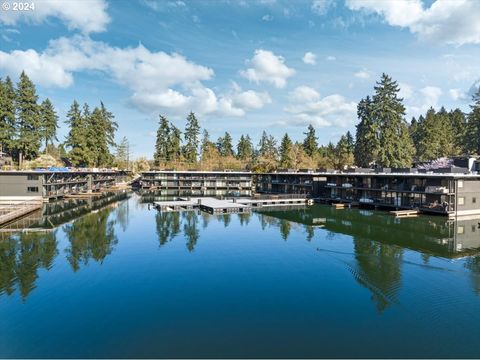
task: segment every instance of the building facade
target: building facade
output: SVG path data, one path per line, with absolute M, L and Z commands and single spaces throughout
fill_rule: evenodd
M 0 196 L 41 196 L 46 199 L 51 198 L 61 197 L 65 195 L 99 191 L 110 187 L 124 179 L 126 173 L 115 171 L 100 171 L 96 172 L 92 171 L 0 171 Z
M 151 171 L 147 172 L 143 172 L 140 183 L 143 189 L 148 189 L 163 190 L 166 196 L 191 195 L 204 196 L 250 196 L 252 193 L 252 173 L 248 172 L 212 171 Z

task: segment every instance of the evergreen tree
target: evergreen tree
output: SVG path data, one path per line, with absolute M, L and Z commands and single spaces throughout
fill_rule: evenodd
M 116 162 L 117 166 L 121 169 L 128 169 L 129 165 L 129 154 L 130 156 L 129 144 L 128 140 L 126 136 L 124 136 L 120 142 L 116 147 Z
M 87 127 L 87 120 L 91 115 L 87 104 L 84 105 L 83 114 L 77 101 L 74 101 L 70 108 L 69 112 L 67 114 L 67 118 L 66 122 L 70 127 L 65 144 L 70 150 L 68 155 L 73 165 L 78 166 L 86 166 L 92 162 L 91 155 L 88 149 L 87 139 L 89 135 Z
M 155 148 L 154 159 L 154 165 L 159 167 L 160 163 L 168 161 L 169 144 L 170 128 L 170 124 L 166 117 L 160 115 L 159 120 L 159 127 L 157 131 Z
M 278 155 L 277 145 L 275 138 L 271 135 L 267 135 L 266 131 L 263 131 L 262 136 L 259 142 L 258 146 L 257 155 L 260 156 L 272 158 L 272 159 L 276 159 Z
M 247 136 L 241 135 L 239 142 L 237 146 L 237 158 L 244 161 L 247 160 L 252 160 L 254 153 L 253 143 L 252 143 L 251 139 L 248 134 Z
M 99 112 L 99 124 L 91 129 L 98 135 L 95 136 L 96 142 L 94 147 L 95 157 L 96 158 L 95 165 L 101 167 L 109 166 L 114 162 L 114 157 L 110 150 L 111 148 L 116 146 L 115 139 L 115 133 L 118 128 L 118 124 L 114 120 L 114 115 L 106 109 L 103 102 L 101 102 Z
M 337 169 L 343 169 L 347 166 L 353 165 L 353 158 L 354 158 L 352 150 L 352 146 L 349 142 L 348 135 L 342 135 L 336 146 L 334 150 L 334 156 L 333 158 L 334 164 Z
M 48 98 L 43 101 L 40 107 L 41 121 L 41 126 L 42 138 L 45 143 L 45 153 L 49 143 L 52 144 L 54 140 L 58 141 L 56 134 L 58 127 L 58 117 L 51 102 Z
M 432 107 L 428 110 L 425 118 L 422 117 L 416 126 L 417 128 L 413 138 L 415 142 L 417 159 L 421 161 L 433 160 L 442 157 L 449 157 L 456 154 L 455 137 L 456 138 L 450 117 L 446 110 L 442 107 L 438 114 Z
M 194 163 L 197 161 L 198 153 L 200 126 L 196 117 L 194 113 L 191 111 L 187 118 L 187 124 L 185 129 L 184 138 L 186 143 L 183 150 L 185 159 L 190 163 Z
M 357 114 L 360 121 L 356 127 L 356 138 L 354 152 L 354 156 L 356 165 L 362 167 L 369 167 L 376 160 L 380 145 L 378 133 L 378 125 L 374 120 L 372 114 L 372 99 L 368 96 L 360 101 L 357 107 Z
M 346 140 L 346 141 L 348 148 L 349 152 L 353 154 L 355 146 L 355 141 L 350 131 L 347 131 L 346 136 L 345 134 Z
M 37 103 L 38 98 L 36 91 L 35 86 L 24 72 L 22 72 L 17 86 L 16 101 L 15 100 L 17 115 L 17 138 L 15 142 L 15 147 L 18 151 L 18 158 L 20 167 L 22 166 L 24 158 L 27 159 L 31 159 L 35 158 L 39 151 L 41 143 L 40 133 L 41 127 L 41 121 L 39 107 Z
M 467 131 L 468 137 L 466 138 L 467 150 L 470 154 L 480 154 L 480 86 L 479 88 L 472 98 L 474 104 L 470 106 L 471 110 L 467 116 Z
M 232 139 L 231 135 L 227 132 L 225 132 L 224 136 L 219 138 L 217 142 L 217 148 L 219 152 L 222 157 L 234 156 L 234 152 L 232 143 Z
M 4 152 L 12 154 L 14 143 L 16 130 L 15 107 L 15 90 L 12 82 L 10 78 L 6 77 L 5 81 L 0 80 L 0 152 Z
M 450 120 L 451 126 L 453 130 L 455 141 L 454 139 L 455 149 L 455 154 L 457 155 L 466 154 L 466 145 L 467 123 L 465 115 L 459 108 L 450 111 L 448 115 Z
M 290 138 L 286 132 L 284 136 L 282 139 L 279 152 L 280 154 L 280 167 L 283 168 L 292 168 L 294 165 L 294 160 L 292 151 L 293 145 L 293 144 Z
M 177 127 L 172 124 L 171 125 L 169 132 L 168 142 L 167 157 L 169 161 L 173 161 L 176 162 L 180 160 L 181 156 L 181 132 Z
M 404 119 L 405 109 L 402 103 L 402 99 L 397 97 L 399 90 L 398 84 L 387 75 L 383 74 L 380 81 L 374 88 L 375 92 L 371 108 L 371 114 L 375 123 L 377 124 L 379 133 L 379 145 L 377 155 L 377 163 L 382 166 L 387 167 L 408 167 L 412 164 L 414 152 L 414 147 L 408 129 L 407 125 Z
M 308 127 L 307 132 L 303 134 L 307 136 L 306 137 L 303 143 L 303 145 L 304 149 L 308 156 L 312 157 L 318 150 L 318 145 L 314 127 L 310 124 Z

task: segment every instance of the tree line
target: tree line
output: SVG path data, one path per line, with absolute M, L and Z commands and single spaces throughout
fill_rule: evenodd
M 69 131 L 65 141 L 55 146 L 55 142 L 58 142 L 57 133 L 59 118 L 52 102 L 47 98 L 40 104 L 35 85 L 23 71 L 16 86 L 9 77 L 0 80 L 0 153 L 11 156 L 21 169 L 25 160 L 35 160 L 41 153 L 52 155 L 58 160 L 65 158 L 75 166 L 82 167 L 105 167 L 117 165 L 128 158 L 128 141 L 125 137 L 117 146 L 115 142 L 115 136 L 118 126 L 114 119 L 114 115 L 107 109 L 103 103 L 91 110 L 88 104 L 84 104 L 82 108 L 75 100 L 67 114 L 66 122 L 69 126 Z M 116 156 L 111 152 L 116 149 Z
M 326 145 L 319 145 L 315 128 L 310 124 L 306 130 L 303 141 L 293 141 L 287 133 L 278 141 L 264 130 L 259 142 L 255 147 L 249 135 L 241 135 L 238 143 L 234 146 L 232 137 L 227 131 L 214 142 L 205 128 L 202 132 L 198 120 L 192 111 L 187 117 L 184 134 L 164 116 L 160 116 L 154 156 L 154 166 L 158 168 L 191 168 L 207 170 L 216 169 L 246 169 L 254 171 L 272 171 L 278 169 L 294 169 L 321 168 L 344 169 L 349 166 L 368 167 L 409 167 L 416 162 L 428 161 L 443 157 L 471 154 L 480 154 L 480 90 L 474 95 L 470 113 L 466 114 L 459 109 L 448 111 L 443 107 L 438 111 L 430 107 L 425 115 L 412 119 L 410 123 L 406 121 L 403 99 L 399 97 L 400 86 L 389 76 L 384 73 L 374 87 L 374 94 L 367 96 L 358 103 L 357 110 L 358 120 L 355 137 L 348 130 L 335 144 L 330 142 Z

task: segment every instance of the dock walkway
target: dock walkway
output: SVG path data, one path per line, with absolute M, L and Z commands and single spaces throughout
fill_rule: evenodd
M 33 212 L 42 208 L 43 200 L 41 197 L 0 197 L 0 226 L 6 224 L 29 214 Z
M 274 207 L 283 206 L 301 205 L 310 204 L 309 200 L 304 197 L 280 198 L 241 198 L 219 199 L 208 197 L 189 197 L 187 198 L 181 198 L 175 201 L 163 201 L 155 202 L 154 204 L 157 209 L 161 211 L 183 211 L 197 209 L 213 214 L 228 213 L 235 213 L 250 212 L 252 208 Z

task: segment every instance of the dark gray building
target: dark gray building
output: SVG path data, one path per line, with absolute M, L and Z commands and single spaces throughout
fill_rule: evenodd
M 52 198 L 61 197 L 68 194 L 76 194 L 84 192 L 93 192 L 110 187 L 121 180 L 125 178 L 125 173 L 116 171 L 46 171 L 0 171 L 0 196 L 41 196 L 44 198 Z
M 150 171 L 142 173 L 141 181 L 141 187 L 145 189 L 153 189 L 164 190 L 171 195 L 186 195 L 184 194 L 203 196 L 225 196 L 223 195 L 237 196 L 242 195 L 247 196 L 252 194 L 252 172 L 222 171 L 166 171 Z

